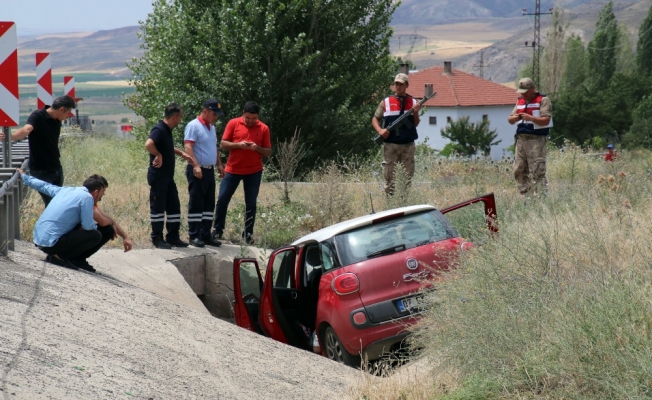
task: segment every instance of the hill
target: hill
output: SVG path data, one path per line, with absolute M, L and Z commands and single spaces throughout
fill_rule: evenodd
M 445 61 L 453 61 L 455 68 L 471 73 L 479 73 L 480 56 L 479 51 L 483 50 L 484 77 L 499 82 L 509 82 L 515 79 L 520 68 L 531 58 L 532 50 L 524 45 L 525 41 L 531 41 L 533 36 L 533 16 L 522 16 L 522 8 L 527 6 L 530 13 L 534 11 L 534 1 L 512 0 L 404 0 L 395 13 L 392 23 L 394 35 L 390 42 L 390 48 L 393 54 L 405 58 L 412 47 L 410 57 L 418 69 L 441 64 Z M 61 73 L 86 71 L 109 74 L 113 76 L 129 76 L 130 72 L 124 62 L 143 55 L 138 26 L 88 33 L 54 34 L 19 38 L 19 69 L 22 74 L 34 75 L 34 52 L 47 51 L 53 54 L 52 60 L 53 72 Z M 592 36 L 596 19 L 606 0 L 567 0 L 564 4 L 571 21 L 570 30 L 589 41 Z M 650 6 L 650 0 L 622 0 L 613 4 L 619 22 L 627 27 L 634 41 L 638 33 L 638 28 Z M 541 10 L 546 11 L 560 1 L 542 0 Z M 541 18 L 543 38 L 551 17 L 545 15 Z M 410 38 L 416 34 L 421 36 L 419 40 Z
M 91 33 L 79 33 L 44 35 L 20 38 L 18 47 L 19 53 L 19 70 L 22 74 L 26 73 L 30 74 L 35 73 L 35 52 L 51 52 L 52 67 L 57 73 L 72 72 L 106 72 L 116 76 L 126 76 L 130 73 L 126 66 L 125 62 L 135 57 L 139 57 L 143 52 L 140 46 L 141 42 L 136 33 L 140 31 L 140 26 L 132 26 L 122 28 Z
M 394 15 L 392 24 L 438 24 L 455 22 L 459 20 L 495 18 L 508 18 L 522 15 L 522 8 L 528 8 L 529 13 L 534 11 L 534 1 L 512 0 L 419 0 L 403 0 Z M 585 5 L 601 8 L 608 1 L 604 0 L 567 0 L 563 6 L 570 9 Z M 553 0 L 541 0 L 541 11 L 545 11 L 561 2 Z M 640 0 L 622 0 L 617 3 L 628 4 L 641 2 Z

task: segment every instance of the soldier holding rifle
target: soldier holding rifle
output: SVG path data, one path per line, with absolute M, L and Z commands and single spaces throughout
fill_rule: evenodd
M 416 128 L 419 123 L 419 111 L 421 107 L 414 98 L 406 93 L 409 83 L 407 74 L 399 73 L 395 78 L 392 88 L 396 94 L 384 99 L 379 105 L 372 119 L 372 126 L 384 140 L 383 159 L 383 175 L 385 182 L 384 191 L 389 195 L 393 194 L 394 188 L 394 170 L 397 163 L 403 164 L 410 180 L 413 176 L 415 168 L 415 141 L 418 137 Z M 410 109 L 414 111 L 401 126 L 391 132 L 384 127 L 389 125 Z

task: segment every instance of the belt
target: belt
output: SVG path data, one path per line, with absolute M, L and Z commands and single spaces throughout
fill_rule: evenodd
M 214 165 L 201 165 L 199 166 L 203 169 L 213 169 Z

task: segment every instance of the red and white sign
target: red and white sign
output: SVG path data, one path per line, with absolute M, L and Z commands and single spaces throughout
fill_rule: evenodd
M 9 127 L 18 126 L 19 122 L 19 106 L 18 73 L 17 42 L 17 30 L 14 22 L 4 22 L 0 21 L 0 126 Z
M 37 89 L 37 108 L 40 109 L 47 105 L 52 105 L 53 98 L 52 89 L 51 59 L 50 53 L 49 53 L 36 53 L 36 67 Z
M 75 88 L 74 77 L 72 76 L 64 76 L 64 95 L 67 95 L 71 97 L 76 100 L 75 93 Z M 76 114 L 76 110 L 74 109 L 72 110 L 71 111 L 71 116 L 75 116 Z

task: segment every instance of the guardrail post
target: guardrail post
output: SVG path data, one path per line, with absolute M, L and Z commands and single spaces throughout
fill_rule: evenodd
M 4 256 L 8 255 L 8 214 L 6 197 L 1 195 L 0 200 L 0 255 Z
M 5 202 L 7 210 L 7 239 L 6 241 L 8 250 L 14 251 L 15 247 L 14 239 L 15 235 L 14 231 L 15 225 L 12 220 L 14 216 L 15 198 L 13 191 L 10 187 L 6 187 L 5 198 Z
M 2 127 L 5 138 L 3 144 L 3 167 L 8 168 L 12 167 L 11 138 L 10 131 L 8 127 Z
M 20 188 L 20 184 L 18 182 L 12 185 L 12 190 L 14 202 L 14 208 L 13 213 L 14 211 L 13 217 L 14 216 L 13 220 L 14 226 L 14 240 L 21 240 L 20 227 L 20 209 L 21 203 Z

